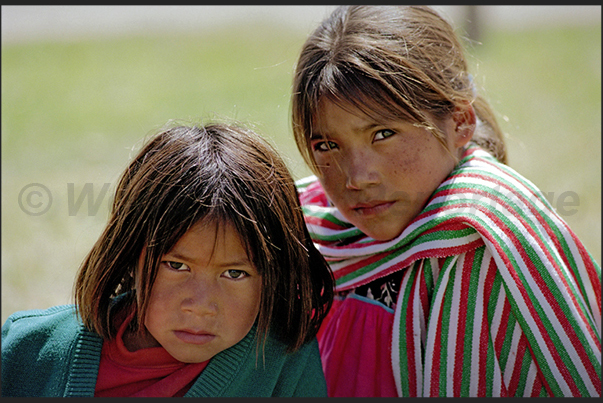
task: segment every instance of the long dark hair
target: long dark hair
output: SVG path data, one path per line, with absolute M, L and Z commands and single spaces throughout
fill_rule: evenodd
M 271 145 L 254 132 L 239 125 L 210 124 L 203 127 L 178 126 L 163 130 L 148 142 L 125 170 L 118 184 L 109 221 L 104 231 L 82 264 L 75 283 L 75 301 L 84 324 L 107 339 L 115 336 L 112 311 L 113 299 L 119 295 L 127 306 L 135 303 L 137 315 L 133 324 L 141 328 L 160 260 L 193 225 L 201 220 L 233 224 L 262 280 L 262 293 L 257 323 L 261 339 L 273 330 L 293 351 L 315 336 L 322 321 L 330 307 L 333 295 L 333 278 L 326 262 L 313 245 L 304 222 L 294 182 L 285 164 Z M 145 263 L 143 268 L 137 268 L 140 257 Z
M 369 115 L 392 120 L 406 120 L 420 125 L 427 129 L 446 147 L 444 136 L 426 112 L 438 118 L 447 118 L 460 103 L 472 103 L 479 121 L 472 140 L 489 151 L 502 162 L 507 163 L 504 136 L 487 101 L 477 91 L 469 72 L 463 48 L 451 25 L 429 7 L 397 6 L 340 6 L 320 24 L 303 45 L 294 76 L 291 105 L 293 131 L 298 148 L 305 160 L 315 173 L 319 174 L 311 149 L 312 128 L 321 99 L 328 99 L 336 103 L 350 103 Z

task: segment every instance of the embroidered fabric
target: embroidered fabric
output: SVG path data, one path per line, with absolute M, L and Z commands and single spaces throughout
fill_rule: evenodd
M 352 293 L 371 299 L 382 304 L 388 308 L 395 309 L 396 304 L 399 292 L 402 275 L 402 271 L 398 271 L 386 276 L 378 279 L 370 283 L 351 290 L 338 293 L 339 296 L 345 296 Z

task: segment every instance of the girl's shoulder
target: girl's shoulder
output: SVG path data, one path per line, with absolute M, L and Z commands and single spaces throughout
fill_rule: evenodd
M 59 323 L 64 324 L 78 321 L 76 309 L 74 305 L 62 305 L 58 306 L 54 306 L 46 309 L 38 309 L 19 311 L 10 315 L 2 327 L 2 333 L 4 338 L 5 329 L 9 328 L 14 329 L 24 327 L 24 330 L 31 330 L 38 327 L 42 328 L 47 327 L 55 327 Z
M 63 305 L 41 310 L 32 310 L 16 312 L 10 316 L 2 326 L 2 396 L 63 396 L 71 365 L 77 350 L 76 345 L 83 340 L 88 332 L 85 331 L 73 305 Z M 99 342 L 95 339 L 88 344 L 96 346 Z
M 69 312 L 75 312 L 75 305 L 71 304 L 65 305 L 59 305 L 44 309 L 34 309 L 28 310 L 18 311 L 10 315 L 6 322 L 22 319 L 25 318 L 45 317 L 68 315 Z
M 63 305 L 53 307 L 43 310 L 34 310 L 20 311 L 11 315 L 2 326 L 2 344 L 3 356 L 10 351 L 21 351 L 29 349 L 34 350 L 43 346 L 57 345 L 56 351 L 60 350 L 59 346 L 67 344 L 71 340 L 75 340 L 78 334 L 82 333 L 82 324 L 78 317 L 76 309 L 74 305 Z

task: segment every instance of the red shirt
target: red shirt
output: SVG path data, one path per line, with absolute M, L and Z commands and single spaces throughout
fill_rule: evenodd
M 145 348 L 132 352 L 128 351 L 124 344 L 122 336 L 134 315 L 132 312 L 121 325 L 115 338 L 104 342 L 102 349 L 99 371 L 95 391 L 95 397 L 179 397 L 184 395 L 192 385 L 209 361 L 191 364 L 178 361 L 173 357 L 162 347 Z

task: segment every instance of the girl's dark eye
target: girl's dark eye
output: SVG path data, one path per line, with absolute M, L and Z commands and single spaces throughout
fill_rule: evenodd
M 314 143 L 313 146 L 314 151 L 325 152 L 337 148 L 337 144 L 331 141 L 321 141 Z
M 231 269 L 224 272 L 224 276 L 228 278 L 235 279 L 240 279 L 245 277 L 249 275 L 249 274 L 244 271 Z
M 188 266 L 183 263 L 180 262 L 168 261 L 166 262 L 165 262 L 171 269 L 180 271 L 183 270 L 187 270 L 188 268 Z
M 375 135 L 374 140 L 379 141 L 377 140 L 382 140 L 391 136 L 395 134 L 396 133 L 392 130 L 388 129 L 378 131 Z

